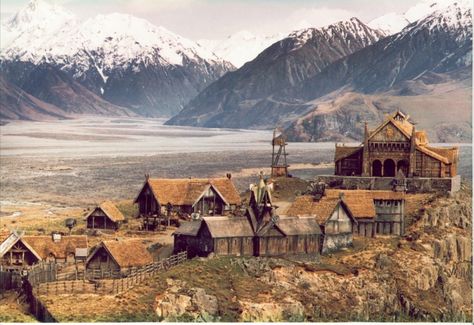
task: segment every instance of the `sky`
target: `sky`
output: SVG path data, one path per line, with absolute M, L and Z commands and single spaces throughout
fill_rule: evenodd
M 273 35 L 307 27 L 321 27 L 337 21 L 355 17 L 367 22 L 389 12 L 401 13 L 420 1 L 412 0 L 279 0 L 42 0 L 61 5 L 81 18 L 85 19 L 100 14 L 105 14 L 115 12 L 131 14 L 148 20 L 156 25 L 160 25 L 176 33 L 193 40 L 204 39 L 223 39 L 229 35 L 239 31 L 246 30 L 258 35 Z M 0 0 L 0 12 L 2 21 L 6 19 L 27 4 L 30 0 Z

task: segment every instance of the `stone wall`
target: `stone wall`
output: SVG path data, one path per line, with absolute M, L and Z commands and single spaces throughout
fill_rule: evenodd
M 320 175 L 315 177 L 315 182 L 323 182 L 327 184 L 329 188 L 352 189 L 383 190 L 392 190 L 392 182 L 393 178 L 377 177 L 346 176 L 326 175 Z M 456 192 L 460 190 L 461 179 L 460 175 L 449 178 L 406 178 L 407 188 L 407 192 L 412 193 L 443 192 Z

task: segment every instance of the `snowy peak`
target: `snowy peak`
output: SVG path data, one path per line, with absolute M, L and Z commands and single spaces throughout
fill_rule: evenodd
M 7 27 L 14 28 L 22 27 L 26 25 L 32 25 L 53 24 L 59 20 L 63 22 L 74 18 L 74 15 L 61 7 L 57 5 L 51 4 L 45 1 L 41 0 L 32 0 L 22 9 L 9 20 L 6 24 Z
M 418 32 L 419 30 L 426 29 L 432 32 L 437 32 L 442 31 L 451 34 L 457 42 L 463 42 L 468 39 L 472 39 L 472 7 L 466 6 L 461 2 L 460 3 L 456 2 L 449 6 L 434 12 L 417 22 L 416 25 L 410 25 L 403 29 L 398 38 L 408 37 Z
M 423 0 L 407 10 L 405 13 L 400 14 L 392 12 L 377 18 L 368 23 L 368 26 L 373 28 L 382 30 L 386 33 L 391 35 L 399 32 L 411 23 L 413 23 L 430 15 L 436 11 L 444 10 L 453 5 L 462 8 L 468 9 L 472 8 L 472 4 L 470 0 L 459 0 L 455 2 L 451 0 Z
M 284 34 L 279 34 L 265 37 L 256 35 L 251 32 L 246 30 L 242 30 L 233 34 L 222 40 L 199 40 L 198 43 L 231 63 L 238 68 L 240 67 L 245 63 L 253 59 L 266 48 L 275 42 L 283 38 Z
M 33 47 L 37 46 L 50 38 L 60 31 L 76 24 L 75 17 L 72 13 L 57 5 L 53 5 L 43 0 L 32 0 L 23 8 L 1 26 L 2 32 L 2 36 L 0 40 L 0 47 L 2 50 L 8 47 L 19 49 L 32 46 Z
M 310 40 L 322 37 L 327 40 L 332 39 L 336 37 L 347 38 L 351 36 L 362 43 L 363 46 L 367 46 L 377 41 L 385 36 L 381 31 L 373 29 L 364 24 L 357 18 L 354 17 L 346 21 L 340 21 L 322 28 L 309 28 L 293 32 L 287 36 L 288 38 L 292 38 L 296 40 L 294 50 L 303 46 Z
M 226 64 L 211 51 L 204 48 L 192 41 L 175 34 L 163 27 L 158 27 L 146 20 L 126 14 L 115 13 L 96 16 L 87 20 L 80 24 L 75 22 L 74 16 L 58 6 L 51 5 L 41 0 L 34 0 L 18 13 L 9 21 L 7 31 L 8 41 L 3 44 L 1 56 L 4 59 L 30 61 L 36 64 L 43 62 L 65 64 L 83 70 L 88 70 L 90 63 L 91 53 L 100 54 L 101 58 L 96 59 L 104 66 L 100 69 L 111 69 L 116 66 L 125 67 L 133 62 L 159 63 L 165 65 L 182 65 L 188 61 Z

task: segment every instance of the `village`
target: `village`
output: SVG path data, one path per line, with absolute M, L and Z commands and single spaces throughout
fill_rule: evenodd
M 50 313 L 41 297 L 77 294 L 118 295 L 143 285 L 156 275 L 196 260 L 202 261 L 219 258 L 240 258 L 244 259 L 277 258 L 321 264 L 321 260 L 353 251 L 363 252 L 363 245 L 369 246 L 380 241 L 407 240 L 407 230 L 412 224 L 421 205 L 434 197 L 450 197 L 461 190 L 461 177 L 457 173 L 459 148 L 431 147 L 424 131 L 416 129 L 409 116 L 398 110 L 386 116 L 386 120 L 372 131 L 365 123 L 364 140 L 359 146 L 335 145 L 334 175 L 318 175 L 310 182 L 304 182 L 292 176 L 287 159 L 287 143 L 284 136 L 273 133 L 270 176 L 260 172 L 245 192 L 239 194 L 230 172 L 219 178 L 159 178 L 146 174 L 140 190 L 133 198 L 133 208 L 121 211 L 115 202 L 105 201 L 94 207 L 88 207 L 82 219 L 66 218 L 62 226 L 48 234 L 35 234 L 23 231 L 20 225 L 3 224 L 0 230 L 0 300 L 3 293 L 15 291 L 27 298 L 30 312 L 42 321 L 56 321 L 55 316 Z M 472 254 L 466 253 L 463 259 L 472 260 Z

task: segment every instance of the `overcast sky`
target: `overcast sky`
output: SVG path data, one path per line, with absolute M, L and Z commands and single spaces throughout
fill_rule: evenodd
M 247 30 L 256 34 L 265 35 L 272 35 L 310 26 L 319 27 L 341 20 L 355 16 L 365 22 L 389 12 L 395 12 L 402 13 L 419 1 L 413 0 L 302 0 L 43 0 L 58 3 L 81 18 L 87 18 L 100 13 L 104 14 L 115 12 L 126 13 L 147 19 L 156 25 L 160 25 L 185 37 L 195 40 L 204 38 L 211 39 L 221 39 L 240 30 Z M 2 21 L 10 16 L 27 4 L 30 0 L 0 0 L 0 10 Z

